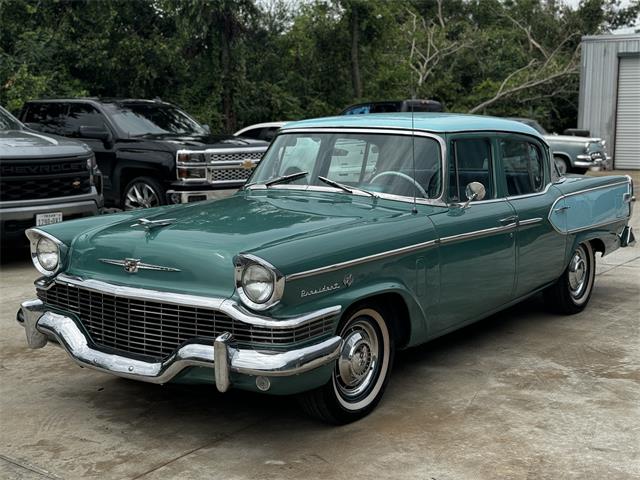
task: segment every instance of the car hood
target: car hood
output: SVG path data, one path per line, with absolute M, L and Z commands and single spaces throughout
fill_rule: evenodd
M 86 154 L 91 150 L 84 144 L 61 137 L 38 133 L 28 130 L 2 130 L 0 133 L 0 158 L 21 158 L 46 157 L 55 157 Z
M 355 252 L 365 255 L 368 249 L 385 248 L 389 246 L 388 230 L 397 231 L 397 243 L 413 242 L 411 228 L 381 229 L 379 224 L 412 217 L 410 207 L 396 202 L 374 205 L 370 198 L 336 193 L 309 194 L 301 191 L 296 193 L 277 191 L 255 192 L 247 191 L 223 200 L 160 208 L 143 215 L 149 220 L 172 219 L 169 225 L 154 228 L 132 227 L 136 219 L 126 213 L 121 220 L 111 215 L 111 222 L 93 227 L 74 237 L 67 273 L 121 284 L 161 290 L 222 297 L 232 295 L 234 288 L 233 258 L 240 253 L 253 253 L 272 263 L 285 275 L 300 269 L 342 260 Z M 134 274 L 127 273 L 122 266 L 114 265 L 103 260 L 121 261 L 126 258 L 135 258 L 147 264 L 175 269 L 180 271 L 140 270 Z M 56 225 L 44 229 L 56 236 Z M 362 238 L 367 238 L 366 246 L 362 246 Z M 423 235 L 425 217 L 421 221 Z M 385 237 L 380 236 L 383 229 L 387 232 Z
M 179 135 L 172 136 L 168 135 L 146 135 L 142 138 L 150 140 L 160 141 L 180 147 L 186 147 L 195 149 L 218 148 L 258 147 L 265 147 L 269 144 L 263 141 L 251 139 L 240 138 L 227 135 L 212 135 L 195 135 L 193 136 Z

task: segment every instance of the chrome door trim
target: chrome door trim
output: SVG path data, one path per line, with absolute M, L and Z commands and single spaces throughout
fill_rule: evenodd
M 513 230 L 517 227 L 518 223 L 515 221 L 503 226 L 493 227 L 485 229 L 459 234 L 441 238 L 440 241 L 441 244 L 445 245 L 450 243 L 489 236 Z
M 291 274 L 286 276 L 287 281 L 297 280 L 305 277 L 332 272 L 341 269 L 369 262 L 416 251 L 429 248 L 438 244 L 439 240 L 436 239 L 416 244 L 358 258 L 351 260 L 330 265 L 309 270 Z
M 519 226 L 525 226 L 532 225 L 543 222 L 543 218 L 539 217 L 535 217 L 537 218 L 533 218 L 524 220 L 520 220 L 518 223 Z

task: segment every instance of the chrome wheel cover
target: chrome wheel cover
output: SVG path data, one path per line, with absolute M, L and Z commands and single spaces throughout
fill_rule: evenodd
M 589 259 L 584 247 L 581 244 L 574 253 L 569 264 L 568 275 L 569 291 L 574 300 L 579 300 L 584 295 L 587 290 L 587 285 L 589 281 L 590 271 Z
M 336 382 L 339 393 L 346 399 L 355 399 L 367 391 L 371 386 L 378 370 L 378 360 L 380 353 L 378 334 L 370 323 L 363 321 L 357 321 L 349 325 L 341 335 L 344 339 L 343 347 L 337 363 Z
M 130 210 L 144 208 L 151 208 L 160 205 L 160 200 L 154 189 L 148 184 L 144 182 L 136 182 L 130 186 L 125 195 L 124 210 Z

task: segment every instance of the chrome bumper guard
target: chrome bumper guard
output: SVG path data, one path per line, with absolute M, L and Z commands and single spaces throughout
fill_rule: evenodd
M 22 303 L 19 318 L 25 329 L 28 346 L 33 349 L 44 347 L 49 340 L 53 340 L 66 350 L 72 359 L 81 366 L 90 368 L 123 377 L 158 384 L 167 383 L 186 368 L 195 366 L 214 369 L 215 381 L 218 391 L 225 392 L 231 385 L 231 372 L 254 376 L 288 376 L 300 374 L 327 364 L 338 358 L 342 344 L 342 337 L 335 336 L 313 345 L 286 352 L 244 349 L 236 348 L 231 333 L 222 333 L 211 345 L 195 341 L 183 345 L 170 356 L 161 362 L 148 362 L 100 350 L 91 341 L 74 319 L 48 310 L 40 300 L 33 300 Z

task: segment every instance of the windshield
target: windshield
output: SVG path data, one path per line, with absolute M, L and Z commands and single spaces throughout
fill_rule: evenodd
M 285 134 L 278 136 L 256 169 L 249 183 L 261 184 L 280 177 L 301 172 L 309 172 L 302 177 L 279 185 L 304 187 L 309 186 L 327 186 L 327 182 L 318 178 L 323 177 L 346 186 L 367 191 L 422 198 L 436 198 L 440 196 L 442 171 L 440 147 L 436 140 L 418 135 L 343 133 L 303 133 Z
M 22 128 L 21 123 L 5 110 L 0 106 L 0 130 L 21 130 Z
M 205 129 L 179 109 L 165 104 L 140 104 L 127 104 L 111 105 L 107 107 L 111 117 L 118 127 L 132 136 L 157 135 L 171 135 L 194 136 L 207 134 Z

